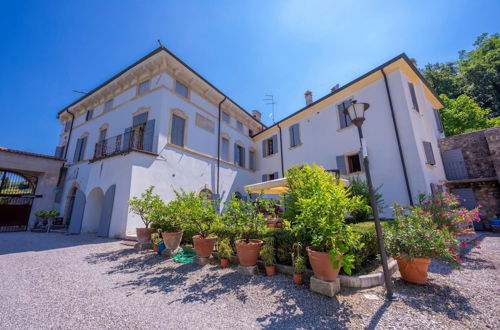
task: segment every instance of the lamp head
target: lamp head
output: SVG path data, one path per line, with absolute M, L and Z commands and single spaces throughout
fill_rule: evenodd
M 365 119 L 365 111 L 369 108 L 369 104 L 367 103 L 359 103 L 355 100 L 353 100 L 351 105 L 350 105 L 343 111 L 345 115 L 348 115 L 351 121 L 355 126 L 360 127 L 361 127 Z

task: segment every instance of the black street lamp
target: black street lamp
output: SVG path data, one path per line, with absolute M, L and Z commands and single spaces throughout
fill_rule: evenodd
M 369 108 L 369 103 L 358 103 L 354 100 L 351 105 L 344 109 L 344 114 L 348 116 L 353 124 L 358 128 L 358 132 L 361 145 L 363 159 L 367 183 L 369 188 L 371 206 L 372 208 L 380 252 L 386 288 L 386 296 L 388 300 L 394 300 L 395 298 L 393 290 L 393 283 L 388 269 L 387 256 L 385 248 L 378 210 L 369 167 L 369 163 L 366 144 L 364 140 L 361 126 L 365 120 L 364 112 Z

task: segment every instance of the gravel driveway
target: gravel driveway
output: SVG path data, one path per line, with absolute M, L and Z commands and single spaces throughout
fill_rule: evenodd
M 436 263 L 431 264 L 430 284 L 426 286 L 408 285 L 399 280 L 399 272 L 395 274 L 395 289 L 403 298 L 394 303 L 384 303 L 382 289 L 378 288 L 365 291 L 351 291 L 343 289 L 337 297 L 332 299 L 310 292 L 306 286 L 294 286 L 290 277 L 282 275 L 269 278 L 263 276 L 245 277 L 236 273 L 234 268 L 224 269 L 210 265 L 203 267 L 192 264 L 176 264 L 151 253 L 141 254 L 115 240 L 84 236 L 68 236 L 60 234 L 14 233 L 1 233 L 0 238 L 0 329 L 83 328 L 89 329 L 126 328 L 144 329 L 225 328 L 229 329 L 264 328 L 385 328 L 443 329 L 500 328 L 499 293 L 500 235 L 487 234 L 482 237 L 482 248 L 465 253 L 462 272 Z

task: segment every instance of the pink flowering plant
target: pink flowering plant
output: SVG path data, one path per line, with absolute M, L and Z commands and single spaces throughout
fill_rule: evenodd
M 455 195 L 445 192 L 432 195 L 420 195 L 420 200 L 419 204 L 423 211 L 430 215 L 434 223 L 438 225 L 440 229 L 446 229 L 452 233 L 460 242 L 460 246 L 465 248 L 469 242 L 478 245 L 478 241 L 474 240 L 470 240 L 463 236 L 474 234 L 473 223 L 475 221 L 480 221 L 479 212 L 479 207 L 469 210 L 459 206 L 458 198 Z
M 420 206 L 410 207 L 404 207 L 394 203 L 395 222 L 384 231 L 386 246 L 389 253 L 394 256 L 400 258 L 408 258 L 410 262 L 416 258 L 433 258 L 438 259 L 458 267 L 461 261 L 457 253 L 459 242 L 450 230 L 446 228 L 440 228 L 439 224 L 434 223 L 431 213 L 424 211 Z

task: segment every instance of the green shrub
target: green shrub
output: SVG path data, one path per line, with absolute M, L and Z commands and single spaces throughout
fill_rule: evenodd
M 331 256 L 333 268 L 339 268 L 339 261 L 336 256 L 341 255 L 342 267 L 348 275 L 354 266 L 354 255 L 348 252 L 353 248 L 360 247 L 358 234 L 353 231 L 345 222 L 345 216 L 355 210 L 366 207 L 360 196 L 350 196 L 349 192 L 340 181 L 321 167 L 306 165 L 302 167 L 292 167 L 287 173 L 287 179 L 289 190 L 285 196 L 286 200 L 286 208 L 285 217 L 290 224 L 293 231 L 297 233 L 298 237 L 310 238 L 306 245 L 312 246 L 319 251 L 328 252 Z
M 238 198 L 233 193 L 231 200 L 226 205 L 223 213 L 222 214 L 222 225 L 228 229 L 232 229 L 232 232 L 237 234 L 237 239 L 245 239 L 247 242 L 252 239 L 258 238 L 265 229 L 266 221 L 263 215 L 257 211 L 256 204 L 258 206 L 260 197 L 259 196 L 255 202 L 245 200 Z
M 35 213 L 35 217 L 36 216 L 43 218 L 50 217 L 55 217 L 60 215 L 59 211 L 55 210 L 40 210 Z
M 130 211 L 131 212 L 138 215 L 143 222 L 146 228 L 149 228 L 150 224 L 153 222 L 162 220 L 166 211 L 165 204 L 161 199 L 159 195 L 153 194 L 154 186 L 150 186 L 140 197 L 133 196 L 129 201 Z
M 274 239 L 271 237 L 269 237 L 264 239 L 264 244 L 261 249 L 260 254 L 260 256 L 266 267 L 267 266 L 271 266 L 276 264 L 276 258 L 275 254 Z
M 364 207 L 352 211 L 348 220 L 349 223 L 357 223 L 370 220 L 372 217 L 372 211 L 370 199 L 370 195 L 368 185 L 365 181 L 356 176 L 349 179 L 349 189 L 351 196 L 359 196 L 364 204 Z M 383 195 L 379 193 L 380 187 L 375 188 L 375 198 L 378 208 L 380 214 L 383 211 L 384 205 Z
M 193 191 L 188 193 L 183 191 L 180 192 L 174 191 L 176 195 L 176 199 L 169 203 L 169 206 L 173 208 L 178 217 L 182 217 L 183 221 L 179 224 L 186 233 L 198 235 L 205 238 L 213 234 L 212 228 L 218 223 L 218 215 L 211 200 L 207 199 L 204 194 L 195 194 Z
M 218 244 L 217 248 L 218 256 L 219 259 L 229 259 L 233 254 L 233 249 L 231 248 L 231 244 L 229 240 L 230 239 L 224 238 L 226 239 L 219 240 L 217 244 Z
M 303 274 L 306 268 L 306 260 L 304 256 L 297 256 L 294 260 L 293 264 L 294 270 L 293 270 L 295 274 Z

